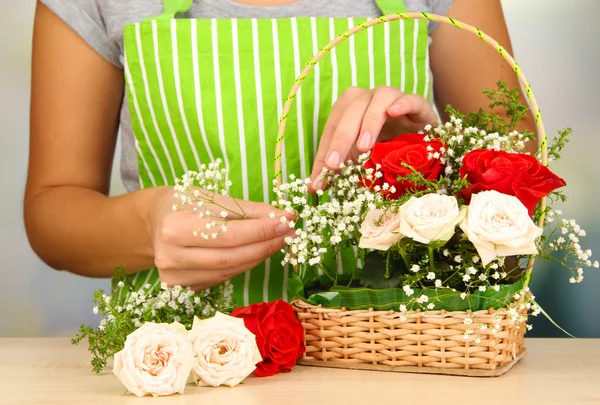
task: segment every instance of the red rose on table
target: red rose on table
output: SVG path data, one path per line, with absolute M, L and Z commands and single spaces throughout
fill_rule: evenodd
M 410 168 L 403 166 L 403 164 L 411 166 L 423 175 L 427 180 L 436 180 L 444 167 L 439 158 L 431 158 L 430 153 L 439 153 L 444 144 L 438 140 L 432 140 L 428 142 L 424 140 L 425 135 L 419 134 L 405 134 L 393 139 L 380 142 L 372 149 L 370 160 L 365 163 L 365 168 L 375 168 L 377 164 L 381 165 L 380 171 L 384 176 L 375 180 L 369 187 L 381 186 L 385 183 L 395 187 L 396 191 L 388 194 L 392 199 L 396 199 L 410 190 L 416 190 L 415 184 L 408 181 L 398 181 L 397 177 L 402 177 L 412 173 Z
M 478 149 L 465 154 L 460 172 L 461 178 L 466 176 L 471 185 L 460 192 L 461 196 L 468 202 L 473 194 L 488 190 L 494 190 L 504 194 L 515 196 L 527 207 L 531 216 L 540 200 L 554 190 L 566 185 L 565 181 L 553 173 L 533 156 L 527 154 Z
M 246 326 L 256 337 L 258 347 L 263 358 L 262 362 L 258 363 L 254 374 L 260 377 L 271 376 L 281 372 L 290 372 L 297 360 L 306 350 L 304 343 L 304 329 L 302 325 L 296 318 L 292 306 L 282 300 L 269 303 L 260 303 L 234 310 L 232 316 L 242 318 Z

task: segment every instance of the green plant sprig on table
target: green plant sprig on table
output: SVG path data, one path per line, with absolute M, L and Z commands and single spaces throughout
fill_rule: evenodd
M 167 287 L 165 283 L 152 285 L 148 284 L 136 287 L 123 269 L 118 269 L 112 279 L 112 294 L 107 296 L 103 290 L 95 290 L 93 301 L 94 305 L 93 312 L 103 316 L 97 329 L 87 325 L 82 325 L 77 336 L 72 339 L 72 344 L 79 344 L 82 340 L 87 339 L 90 351 L 93 356 L 91 362 L 94 373 L 99 373 L 106 367 L 108 359 L 123 348 L 127 336 L 145 322 L 165 323 L 178 322 L 184 325 L 187 329 L 191 328 L 194 317 L 207 318 L 213 316 L 216 311 L 227 313 L 232 310 L 232 283 L 226 283 L 218 287 L 197 292 L 178 286 L 171 288 Z

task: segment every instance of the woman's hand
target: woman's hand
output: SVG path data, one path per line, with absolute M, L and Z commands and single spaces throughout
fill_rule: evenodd
M 400 89 L 391 87 L 380 87 L 370 90 L 352 87 L 347 89 L 335 103 L 325 126 L 315 160 L 311 177 L 313 189 L 323 189 L 323 184 L 319 179 L 319 175 L 324 167 L 334 170 L 339 168 L 340 164 L 348 159 L 356 159 L 360 154 L 371 150 L 377 141 L 394 137 L 404 133 L 415 132 L 421 130 L 428 124 L 435 124 L 438 119 L 434 109 L 424 97 L 404 94 Z
M 215 195 L 215 202 L 218 206 L 206 203 L 203 207 L 217 214 L 227 207 L 229 212 L 239 212 L 241 206 L 246 218 L 242 219 L 239 215 L 229 214 L 227 228 L 215 238 L 206 239 L 201 236 L 194 236 L 194 229 L 206 230 L 206 225 L 213 219 L 201 218 L 191 210 L 172 211 L 173 191 L 172 187 L 162 187 L 155 201 L 155 209 L 149 214 L 150 236 L 153 241 L 155 266 L 159 269 L 160 280 L 170 285 L 190 286 L 195 291 L 219 284 L 258 265 L 285 246 L 284 238 L 293 234 L 287 222 L 283 223 L 281 217 L 293 218 L 291 216 L 267 204 L 238 200 L 236 204 L 231 197 Z

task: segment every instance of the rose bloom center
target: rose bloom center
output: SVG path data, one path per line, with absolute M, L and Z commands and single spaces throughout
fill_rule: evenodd
M 387 211 L 381 218 L 378 225 L 380 227 L 384 227 L 390 223 L 391 222 L 392 222 L 393 217 L 393 213 L 389 211 Z
M 173 354 L 171 347 L 165 347 L 162 343 L 154 346 L 149 347 L 145 352 L 142 369 L 151 375 L 156 376 L 160 374 L 167 366 Z
M 228 341 L 224 340 L 212 346 L 210 353 L 210 363 L 214 364 L 223 365 L 227 364 L 231 359 L 231 355 L 234 350 L 233 345 Z
M 490 212 L 489 222 L 496 228 L 499 229 L 511 228 L 514 224 L 513 218 L 505 212 L 501 211 L 494 212 Z
M 414 216 L 425 221 L 429 222 L 433 222 L 441 218 L 445 218 L 448 214 L 446 209 L 440 205 L 436 205 L 424 207 L 421 207 L 414 211 Z

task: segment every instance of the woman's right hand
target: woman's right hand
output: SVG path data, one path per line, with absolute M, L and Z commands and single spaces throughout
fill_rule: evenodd
M 155 265 L 158 269 L 161 280 L 171 286 L 175 285 L 188 286 L 196 291 L 219 284 L 258 265 L 285 246 L 284 239 L 295 231 L 289 227 L 289 223 L 280 221 L 282 216 L 292 220 L 292 216 L 267 204 L 238 200 L 236 204 L 231 197 L 216 195 L 215 200 L 218 206 L 207 203 L 203 206 L 203 210 L 209 209 L 218 215 L 226 207 L 232 212 L 239 212 L 238 204 L 246 215 L 242 220 L 239 215 L 229 214 L 226 231 L 221 231 L 216 238 L 207 239 L 193 234 L 196 229 L 204 230 L 212 218 L 200 218 L 198 214 L 190 209 L 172 210 L 174 192 L 172 187 L 161 187 L 154 201 L 154 208 L 150 213 L 150 235 L 153 244 Z M 275 218 L 271 217 L 274 212 Z

